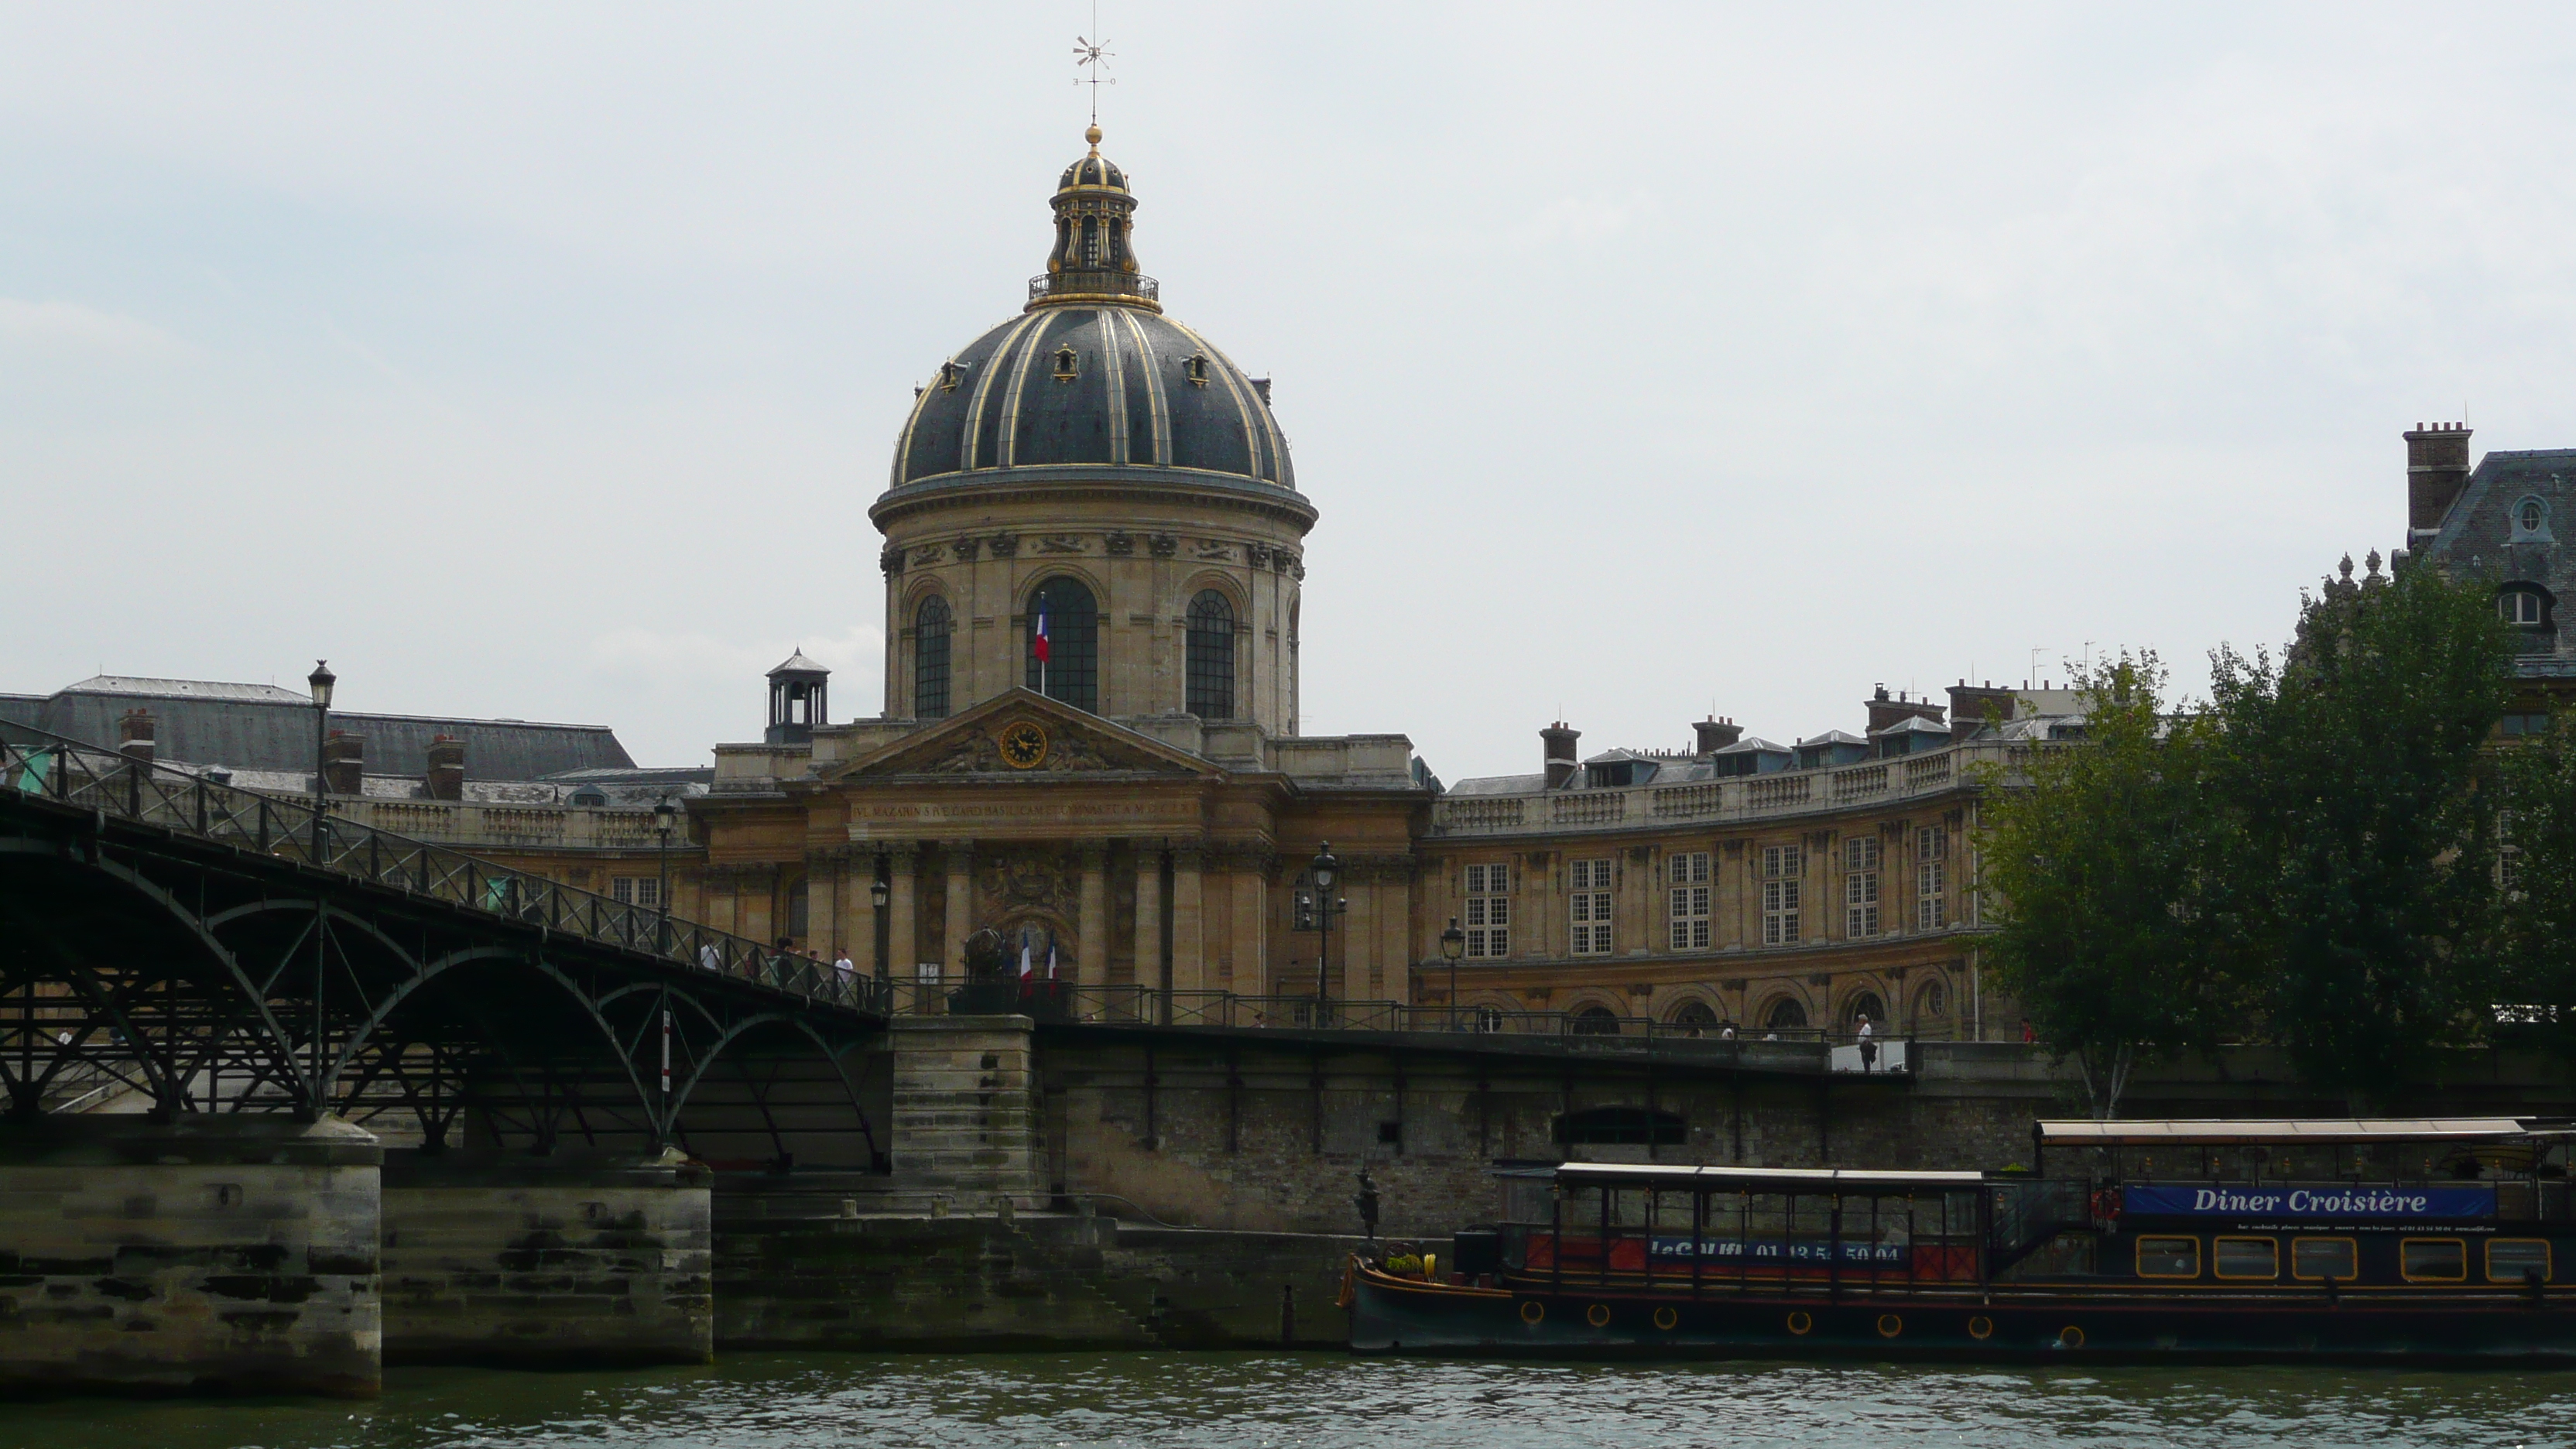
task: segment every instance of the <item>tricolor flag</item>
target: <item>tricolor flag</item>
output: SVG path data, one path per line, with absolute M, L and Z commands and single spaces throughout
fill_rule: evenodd
M 1024 981 L 1032 975 L 1032 962 L 1031 947 L 1028 937 L 1024 933 L 1019 965 L 1019 975 Z
M 1041 664 L 1049 663 L 1050 653 L 1047 618 L 1042 608 L 1037 616 L 1033 630 L 1031 645 L 1034 658 Z
M 1049 950 L 1047 961 L 1046 979 L 1052 981 L 1056 979 L 1057 973 L 1057 951 L 1055 939 L 1051 931 Z

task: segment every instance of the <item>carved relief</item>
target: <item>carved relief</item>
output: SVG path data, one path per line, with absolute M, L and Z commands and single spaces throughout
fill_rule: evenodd
M 881 550 L 880 559 L 881 570 L 888 575 L 897 575 L 903 572 L 905 565 L 905 553 L 900 545 L 888 544 Z
M 1026 850 L 1003 855 L 985 853 L 976 859 L 978 919 L 999 920 L 1031 910 L 1047 912 L 1066 920 L 1078 919 L 1081 873 L 1078 854 L 1071 850 Z
M 994 558 L 1004 558 L 1015 557 L 1018 551 L 1019 540 L 1015 534 L 994 534 L 987 543 Z
M 1157 558 L 1172 558 L 1176 552 L 1178 541 L 1175 536 L 1168 534 L 1156 533 L 1147 535 L 1147 542 L 1150 553 Z
M 935 774 L 998 773 L 1028 774 L 1011 768 L 1003 757 L 998 733 L 1021 721 L 1010 720 L 990 729 L 980 726 L 955 740 L 945 751 L 909 768 Z M 1068 731 L 1051 731 L 1046 756 L 1036 772 L 1073 772 L 1147 768 L 1152 762 L 1142 758 L 1127 758 L 1125 751 L 1106 751 L 1095 739 Z
M 1258 569 L 1267 569 L 1271 564 L 1272 550 L 1267 546 L 1256 542 L 1247 546 L 1247 559 L 1252 567 Z
M 1233 551 L 1231 546 L 1223 542 L 1212 540 L 1194 540 L 1193 555 L 1195 559 L 1213 561 L 1226 561 L 1232 558 Z
M 1290 572 L 1293 578 L 1301 582 L 1306 576 L 1306 571 L 1301 562 L 1291 565 Z
M 1105 553 L 1114 556 L 1127 556 L 1133 554 L 1134 542 L 1133 536 L 1123 531 L 1112 531 L 1105 536 L 1104 543 Z
M 1036 552 L 1044 554 L 1079 554 L 1086 551 L 1084 543 L 1078 536 L 1058 534 L 1041 536 L 1036 545 Z
M 934 544 L 918 547 L 912 553 L 911 564 L 916 567 L 925 567 L 935 565 L 941 561 L 944 551 L 942 546 Z
M 951 545 L 957 559 L 962 562 L 971 562 L 977 559 L 981 541 L 973 538 L 961 538 Z

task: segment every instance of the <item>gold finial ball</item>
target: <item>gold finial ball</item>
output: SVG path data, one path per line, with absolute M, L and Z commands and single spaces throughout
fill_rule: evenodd
M 1102 139 L 1102 130 L 1095 124 L 1091 124 L 1085 132 L 1086 141 L 1095 148 Z

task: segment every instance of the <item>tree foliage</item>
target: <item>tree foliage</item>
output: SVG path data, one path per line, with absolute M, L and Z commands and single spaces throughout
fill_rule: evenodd
M 2495 771 L 2501 819 L 2498 835 L 2504 855 L 2497 875 L 2501 889 L 2497 923 L 2498 997 L 2522 1028 L 2537 1034 L 2562 1056 L 2576 1059 L 2576 742 L 2569 719 L 2553 718 L 2546 733 L 2500 752 Z

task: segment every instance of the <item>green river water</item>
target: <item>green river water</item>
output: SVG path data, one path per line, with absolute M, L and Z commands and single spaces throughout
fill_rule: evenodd
M 480 1370 L 395 1370 L 379 1402 L 71 1400 L 0 1404 L 0 1445 L 10 1449 L 324 1449 L 445 1449 L 449 1446 L 912 1446 L 1049 1449 L 1065 1446 L 1367 1446 L 1371 1449 L 1518 1449 L 1522 1446 L 1958 1445 L 1994 1449 L 2036 1445 L 2576 1445 L 2576 1373 L 2393 1371 L 2321 1368 L 1997 1370 L 1759 1364 L 1571 1365 L 1362 1360 L 1329 1354 L 1093 1354 L 950 1356 L 730 1355 L 717 1367 L 600 1374 L 538 1374 Z

